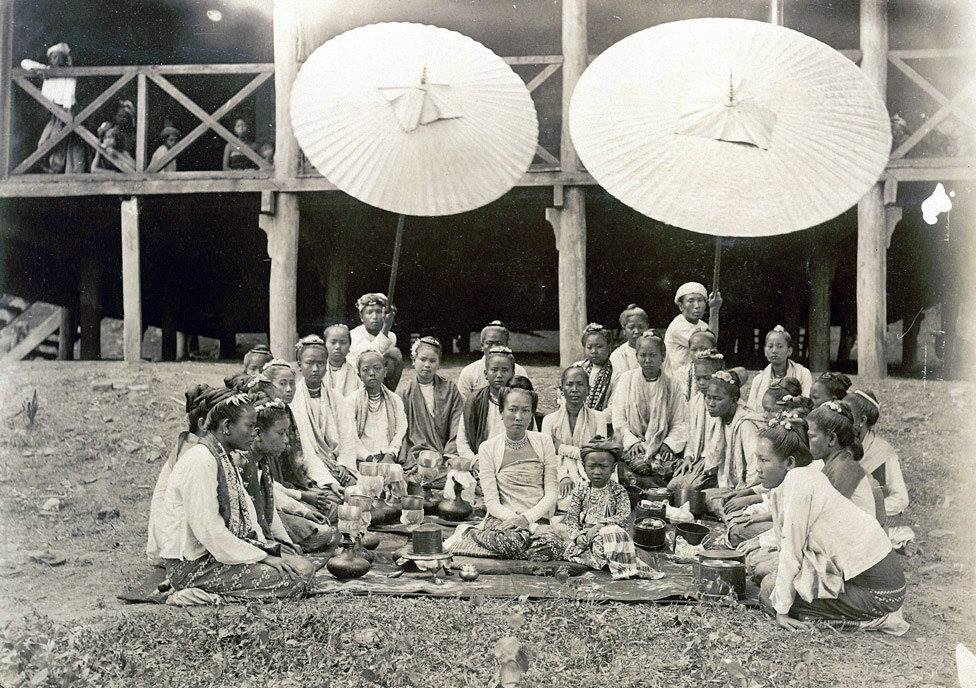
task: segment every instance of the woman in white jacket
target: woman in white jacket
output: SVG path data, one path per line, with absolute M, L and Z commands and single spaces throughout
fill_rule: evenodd
M 552 438 L 548 435 L 528 430 L 533 420 L 538 401 L 536 393 L 525 389 L 505 387 L 499 394 L 499 407 L 506 431 L 483 442 L 478 450 L 480 479 L 488 516 L 476 527 L 459 527 L 458 532 L 447 541 L 449 550 L 458 555 L 498 557 L 513 559 L 555 559 L 561 551 L 558 537 L 546 535 L 539 522 L 553 515 L 558 497 L 557 458 Z

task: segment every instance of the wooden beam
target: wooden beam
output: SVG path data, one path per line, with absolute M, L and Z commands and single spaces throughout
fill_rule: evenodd
M 901 158 L 919 142 L 933 129 L 952 114 L 956 114 L 957 118 L 976 128 L 967 118 L 962 116 L 963 110 L 958 107 L 958 102 L 968 95 L 968 91 L 976 84 L 976 80 L 972 80 L 951 99 L 947 101 L 913 133 L 891 154 L 891 158 L 896 159 Z M 942 100 L 946 100 L 943 95 Z
M 530 93 L 537 89 L 543 83 L 556 73 L 561 68 L 561 62 L 548 65 L 542 70 L 526 84 L 526 88 Z
M 165 78 L 161 75 L 149 73 L 149 77 L 164 91 L 224 139 L 234 145 L 260 169 L 264 170 L 268 168 L 268 164 L 253 148 L 230 131 Z M 175 147 L 166 154 L 172 154 Z
M 856 301 L 857 323 L 858 375 L 868 380 L 883 379 L 887 374 L 885 343 L 887 331 L 886 234 L 882 183 L 876 183 L 858 202 Z M 888 0 L 860 0 L 860 15 L 859 28 L 862 57 L 860 68 L 884 100 L 886 95 L 888 55 Z
M 831 326 L 831 286 L 836 266 L 836 258 L 831 250 L 825 250 L 821 241 L 813 241 L 809 262 L 810 286 L 810 296 L 808 330 L 809 352 L 809 368 L 815 372 L 824 372 L 830 370 Z
M 71 360 L 73 356 L 74 332 L 74 324 L 73 309 L 65 307 L 59 308 L 61 319 L 60 317 L 58 348 L 58 360 Z
M 141 304 L 140 257 L 139 221 L 140 203 L 139 197 L 130 197 L 121 201 L 122 282 L 123 286 L 123 343 L 124 361 L 131 363 L 141 361 L 142 319 Z
M 162 172 L 151 175 L 102 174 L 84 175 L 22 175 L 0 181 L 0 198 L 27 197 L 60 197 L 114 195 L 122 196 L 139 195 L 219 193 L 306 192 L 338 191 L 334 184 L 319 175 L 277 180 L 257 170 L 245 171 Z M 516 186 L 529 187 L 564 185 L 589 186 L 597 184 L 591 175 L 585 172 L 568 173 L 543 165 L 537 165 L 523 176 Z
M 14 0 L 0 0 L 0 178 L 6 177 L 10 168 L 11 125 L 12 111 L 12 91 L 11 72 L 13 65 L 12 46 L 13 40 Z
M 555 156 L 540 144 L 537 144 L 536 155 L 548 163 L 558 167 L 560 164 L 560 159 Z
M 61 326 L 62 318 L 62 309 L 58 308 L 40 324 L 32 328 L 25 338 L 4 355 L 0 361 L 0 365 L 2 365 L 21 360 L 28 355 Z
M 550 64 L 561 64 L 563 61 L 563 55 L 535 55 L 531 56 L 511 56 L 503 58 L 506 63 L 510 65 L 527 65 Z
M 50 68 L 44 70 L 45 75 L 51 77 L 73 77 L 118 76 L 130 71 L 140 71 L 166 75 L 209 75 L 248 74 L 262 72 L 274 72 L 274 63 L 222 63 L 220 64 L 186 64 L 162 65 L 83 66 Z M 37 76 L 37 72 L 14 67 L 10 73 L 15 77 Z
M 164 167 L 211 127 L 205 122 L 201 122 L 185 136 L 178 141 L 176 145 L 147 170 L 151 173 L 160 171 Z M 236 94 L 210 115 L 212 119 L 217 120 L 221 119 L 271 77 L 272 73 L 264 73 L 258 75 L 242 88 Z
M 145 170 L 146 166 L 147 152 L 147 131 L 148 99 L 146 75 L 143 73 L 139 73 L 137 79 L 136 133 L 136 144 L 135 167 L 137 172 L 141 172 Z
M 101 282 L 101 266 L 94 255 L 89 254 L 84 260 L 79 273 L 79 315 L 80 337 L 80 360 L 98 360 L 100 356 L 100 326 L 102 315 Z

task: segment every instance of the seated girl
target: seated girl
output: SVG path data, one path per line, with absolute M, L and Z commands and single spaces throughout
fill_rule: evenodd
M 274 483 L 275 496 L 282 508 L 289 512 L 309 517 L 311 512 L 317 512 L 327 520 L 333 520 L 341 489 L 334 477 L 315 452 L 304 453 L 296 417 L 291 407 L 295 397 L 295 374 L 290 364 L 280 359 L 274 359 L 265 365 L 261 374 L 254 379 L 256 389 L 271 400 L 279 400 L 289 406 L 288 444 L 283 452 L 274 460 L 269 462 L 269 470 Z M 318 516 L 311 516 L 314 520 L 318 520 Z
M 588 377 L 589 390 L 585 400 L 586 407 L 599 411 L 606 409 L 612 394 L 613 388 L 620 374 L 615 372 L 613 365 L 609 360 L 611 344 L 610 332 L 601 325 L 591 322 L 584 330 L 580 340 L 586 357 L 575 364 L 584 370 Z
M 759 484 L 758 471 L 755 453 L 759 434 L 765 422 L 761 415 L 749 409 L 740 398 L 740 380 L 736 372 L 723 370 L 714 373 L 708 384 L 704 400 L 710 416 L 720 421 L 722 432 L 715 437 L 722 445 L 714 449 L 717 460 L 716 488 L 707 490 L 706 495 L 710 510 L 714 513 L 722 514 L 722 504 L 725 499 L 741 490 L 750 490 Z
M 752 381 L 747 405 L 754 411 L 762 412 L 765 392 L 772 386 L 786 378 L 792 378 L 798 381 L 800 389 L 795 395 L 810 396 L 813 380 L 809 370 L 800 364 L 790 359 L 793 353 L 792 340 L 791 336 L 780 324 L 766 334 L 764 353 L 770 364 Z
M 587 481 L 572 491 L 569 508 L 563 523 L 567 543 L 563 558 L 599 570 L 608 567 L 614 580 L 638 577 L 655 577 L 656 573 L 647 564 L 637 557 L 634 543 L 625 528 L 631 511 L 628 493 L 620 484 L 611 480 L 615 466 L 623 453 L 620 443 L 598 435 L 580 449 Z
M 626 336 L 626 341 L 615 349 L 609 357 L 609 361 L 612 366 L 614 374 L 619 378 L 625 372 L 638 368 L 636 352 L 637 339 L 649 328 L 649 319 L 646 312 L 635 304 L 630 304 L 620 315 L 619 319 L 622 332 L 622 336 Z
M 778 552 L 775 559 L 775 569 L 762 579 L 760 599 L 764 609 L 774 616 L 781 627 L 791 630 L 807 629 L 810 622 L 825 622 L 844 629 L 871 628 L 902 636 L 909 628 L 901 613 L 905 592 L 905 579 L 898 557 L 891 548 L 887 536 L 876 520 L 839 494 L 818 466 L 809 465 L 810 455 L 796 448 L 801 445 L 790 429 L 775 426 L 762 434 L 757 449 L 759 473 L 763 486 L 771 492 L 774 542 Z
M 723 442 L 720 438 L 723 434 L 722 423 L 710 416 L 705 403 L 705 393 L 713 374 L 722 369 L 724 362 L 723 355 L 713 349 L 698 352 L 692 366 L 692 387 L 686 403 L 686 420 L 688 427 L 688 438 L 682 459 L 675 469 L 673 476 L 667 487 L 673 491 L 688 488 L 703 490 L 716 487 L 717 468 Z M 696 335 L 692 335 L 692 341 L 696 340 Z
M 804 417 L 813 409 L 813 404 L 809 397 L 803 396 L 799 380 L 792 377 L 786 377 L 779 380 L 767 388 L 762 398 L 761 411 L 768 420 L 783 412 L 788 411 Z
M 228 599 L 293 598 L 304 596 L 315 567 L 307 559 L 282 553 L 278 544 L 267 541 L 258 524 L 254 506 L 230 458 L 230 453 L 249 449 L 256 422 L 255 411 L 247 395 L 233 395 L 214 405 L 207 418 L 207 434 L 176 463 L 169 481 L 166 500 L 175 517 L 166 529 L 160 554 L 164 562 L 170 584 L 177 591 L 192 587 Z
M 484 358 L 485 369 L 484 374 L 488 384 L 471 395 L 465 401 L 462 418 L 458 428 L 457 441 L 458 452 L 461 457 L 470 459 L 475 457 L 481 444 L 488 439 L 504 433 L 504 426 L 498 405 L 501 391 L 513 379 L 515 364 L 514 354 L 507 347 L 493 346 L 486 354 Z
M 884 521 L 884 506 L 882 496 L 874 497 L 877 484 L 871 476 L 866 474 L 859 461 L 862 455 L 862 449 L 858 439 L 852 410 L 845 402 L 827 401 L 813 410 L 807 417 L 810 452 L 815 460 L 823 461 L 823 471 L 835 489 L 868 514 Z
M 272 466 L 287 449 L 291 422 L 287 406 L 280 400 L 270 400 L 263 397 L 256 404 L 256 430 L 245 466 L 242 470 L 245 486 L 254 503 L 257 521 L 267 539 L 277 541 L 285 545 L 298 545 L 299 551 L 308 552 L 322 551 L 333 544 L 334 531 L 326 525 L 326 517 L 320 512 L 289 500 L 276 500 Z
M 863 450 L 863 456 L 859 462 L 862 469 L 878 483 L 883 491 L 885 520 L 883 522 L 889 530 L 902 525 L 901 513 L 908 507 L 909 498 L 897 453 L 890 443 L 878 435 L 874 428 L 880 416 L 880 405 L 875 394 L 869 391 L 855 390 L 843 399 L 853 413 L 856 432 Z M 903 533 L 911 538 L 913 534 Z
M 809 395 L 815 409 L 827 401 L 839 401 L 843 400 L 852 384 L 850 378 L 842 373 L 830 372 L 825 372 L 818 377 L 811 387 Z
M 621 375 L 611 401 L 612 421 L 615 432 L 620 434 L 625 452 L 623 462 L 619 468 L 621 479 L 626 484 L 636 484 L 644 488 L 667 483 L 673 473 L 675 461 L 684 450 L 687 439 L 687 427 L 685 417 L 685 403 L 680 384 L 661 371 L 665 355 L 664 341 L 650 330 L 639 336 L 636 351 L 639 367 Z
M 716 352 L 717 338 L 711 330 L 696 330 L 689 338 L 689 348 L 691 359 L 688 363 L 680 367 L 672 377 L 675 380 L 681 384 L 685 400 L 689 402 L 696 391 L 695 370 L 694 364 L 697 358 L 707 352 Z
M 233 392 L 228 389 L 214 388 L 204 384 L 193 386 L 185 392 L 185 406 L 188 428 L 180 432 L 173 450 L 161 469 L 151 497 L 148 527 L 148 535 L 146 551 L 149 562 L 153 565 L 162 565 L 160 555 L 163 533 L 174 517 L 166 502 L 166 494 L 173 469 L 178 461 L 188 449 L 197 444 L 206 431 L 204 425 L 206 417 L 212 407 L 222 399 L 232 396 Z
M 564 512 L 569 506 L 569 496 L 574 489 L 588 483 L 581 461 L 581 448 L 597 436 L 608 436 L 608 415 L 604 412 L 587 407 L 586 402 L 590 392 L 589 377 L 583 367 L 575 365 L 563 370 L 560 382 L 560 390 L 564 399 L 564 404 L 551 413 L 545 416 L 542 422 L 542 432 L 552 438 L 559 462 L 559 509 Z
M 340 397 L 344 397 L 360 388 L 362 384 L 357 372 L 347 360 L 352 342 L 350 329 L 347 325 L 339 323 L 329 326 L 324 330 L 323 337 L 328 357 L 323 382 L 331 390 Z
M 340 461 L 347 461 L 346 468 L 358 478 L 358 465 L 363 462 L 376 462 L 393 463 L 398 461 L 403 441 L 407 431 L 407 420 L 403 402 L 399 396 L 384 386 L 384 379 L 387 373 L 386 362 L 382 354 L 367 349 L 358 358 L 358 371 L 363 387 L 346 397 L 346 402 L 351 409 L 355 430 L 356 441 L 353 452 L 340 456 Z
M 444 544 L 455 555 L 498 557 L 512 559 L 553 560 L 560 556 L 564 546 L 559 537 L 540 526 L 539 521 L 551 517 L 555 510 L 558 493 L 557 460 L 552 440 L 547 434 L 528 431 L 538 404 L 537 393 L 517 388 L 507 387 L 500 390 L 499 407 L 505 432 L 484 441 L 479 448 L 478 470 L 488 516 L 476 527 L 461 525 Z
M 419 453 L 426 451 L 434 452 L 443 459 L 448 456 L 458 456 L 457 433 L 463 414 L 463 403 L 457 386 L 439 375 L 442 350 L 440 342 L 432 337 L 422 337 L 413 344 L 411 354 L 415 375 L 400 395 L 404 403 L 408 429 L 401 450 L 401 462 L 408 472 L 416 465 Z

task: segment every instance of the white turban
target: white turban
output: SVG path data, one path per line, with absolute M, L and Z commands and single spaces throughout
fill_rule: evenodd
M 677 291 L 674 300 L 675 304 L 680 306 L 680 299 L 685 296 L 693 294 L 699 294 L 707 300 L 708 296 L 706 289 L 702 284 L 695 282 L 689 282 L 680 286 Z
M 70 46 L 66 43 L 62 42 L 56 44 L 49 47 L 46 52 L 48 56 L 49 56 L 56 52 L 61 52 L 66 54 L 70 54 Z

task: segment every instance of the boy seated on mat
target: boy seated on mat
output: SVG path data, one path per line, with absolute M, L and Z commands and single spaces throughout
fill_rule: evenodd
M 569 509 L 562 524 L 566 529 L 566 548 L 564 554 L 566 560 L 585 565 L 596 570 L 608 568 L 613 579 L 661 577 L 637 556 L 634 542 L 624 527 L 630 515 L 631 509 L 627 491 L 620 483 L 611 480 L 616 464 L 621 458 L 623 449 L 618 440 L 596 436 L 581 448 L 583 467 L 589 482 L 576 488 L 571 495 Z
M 354 370 L 359 370 L 358 363 L 359 355 L 368 350 L 375 351 L 383 357 L 386 369 L 384 384 L 390 391 L 395 391 L 401 378 L 404 363 L 402 354 L 396 346 L 396 335 L 391 330 L 396 314 L 396 308 L 390 305 L 386 296 L 381 293 L 366 293 L 356 301 L 356 305 L 362 324 L 351 330 L 350 334 L 351 344 L 347 358 L 348 362 Z

